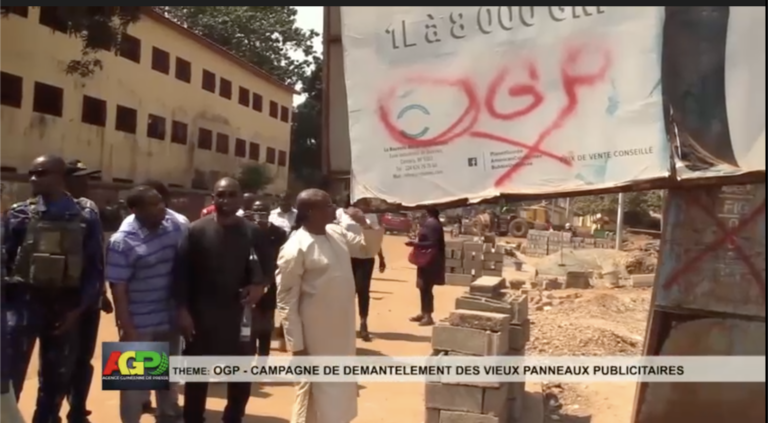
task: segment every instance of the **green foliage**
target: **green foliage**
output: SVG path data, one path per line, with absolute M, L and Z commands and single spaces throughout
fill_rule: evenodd
M 296 107 L 291 136 L 291 157 L 290 169 L 294 176 L 300 181 L 304 187 L 323 187 L 321 139 L 322 133 L 322 62 L 316 59 L 314 69 L 302 82 L 302 92 L 306 97 L 304 101 Z
M 155 8 L 168 17 L 221 46 L 248 62 L 260 68 L 288 85 L 294 86 L 308 75 L 313 59 L 316 55 L 312 42 L 319 34 L 312 30 L 305 30 L 296 26 L 297 11 L 295 7 L 287 6 L 161 6 Z M 301 52 L 306 58 L 300 59 L 290 56 L 294 52 Z
M 59 20 L 69 36 L 82 40 L 81 57 L 70 61 L 67 66 L 66 73 L 86 77 L 92 76 L 96 71 L 103 69 L 103 63 L 98 57 L 98 53 L 106 50 L 115 52 L 117 55 L 121 35 L 131 25 L 139 21 L 141 7 L 107 6 L 103 7 L 56 7 L 55 11 Z M 2 8 L 2 16 L 7 17 L 10 8 Z
M 604 214 L 611 215 L 616 213 L 618 209 L 618 194 L 601 195 L 578 197 L 572 199 L 571 206 L 576 214 L 581 215 L 585 215 Z M 625 211 L 629 211 L 643 213 L 661 213 L 663 204 L 663 195 L 661 190 L 653 190 L 655 191 L 635 192 L 625 193 Z
M 257 193 L 270 185 L 273 181 L 273 177 L 270 173 L 270 171 L 263 163 L 254 163 L 250 164 L 247 164 L 242 167 L 237 178 L 243 191 Z

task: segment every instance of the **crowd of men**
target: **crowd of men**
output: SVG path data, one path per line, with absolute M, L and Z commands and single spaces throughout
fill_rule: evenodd
M 163 183 L 150 180 L 131 189 L 124 202 L 131 213 L 105 244 L 98 209 L 81 191 L 86 169 L 77 161 L 68 163 L 58 156 L 44 155 L 33 161 L 29 174 L 33 197 L 11 207 L 3 218 L 2 235 L 3 255 L 2 342 L 3 422 L 22 421 L 13 401 L 20 398 L 35 343 L 39 341 L 39 385 L 32 423 L 58 423 L 64 399 L 69 403 L 68 423 L 88 423 L 90 412 L 86 406 L 94 371 L 91 361 L 96 350 L 100 313 L 114 313 L 121 341 L 167 341 L 173 354 L 191 355 L 268 355 L 277 309 L 282 317 L 286 347 L 295 355 L 355 355 L 355 296 L 369 288 L 374 259 L 378 254 L 381 272 L 385 267 L 380 245 L 367 245 L 362 230 L 377 230 L 359 209 L 348 208 L 341 217 L 327 192 L 307 189 L 297 196 L 295 204 L 286 196 L 274 210 L 251 194 L 242 192 L 238 181 L 224 177 L 213 187 L 211 208 L 202 211 L 201 218 L 191 223 L 186 217 L 170 209 L 170 193 Z M 297 423 L 346 423 L 355 417 L 357 390 L 354 384 L 305 384 L 298 387 L 293 421 Z M 208 384 L 191 382 L 184 387 L 184 407 L 179 407 L 177 387 L 156 392 L 156 417 L 160 421 L 204 422 Z M 228 383 L 223 423 L 241 423 L 250 394 L 250 383 Z M 149 392 L 121 391 L 120 416 L 123 423 L 136 423 L 151 407 Z M 367 301 L 364 294 L 360 304 L 361 336 L 367 340 Z M 243 342 L 241 329 L 244 313 L 251 315 L 249 342 Z M 342 218 L 348 225 L 329 225 Z M 113 304 L 107 295 L 107 286 L 111 289 Z

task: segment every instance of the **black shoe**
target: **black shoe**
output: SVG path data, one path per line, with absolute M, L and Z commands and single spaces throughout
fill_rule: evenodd
M 368 331 L 367 323 L 361 323 L 360 330 L 360 338 L 365 342 L 371 342 L 371 337 L 369 332 Z

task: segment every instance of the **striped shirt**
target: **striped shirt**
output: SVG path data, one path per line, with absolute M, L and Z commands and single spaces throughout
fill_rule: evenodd
M 186 227 L 190 224 L 189 219 L 184 215 L 174 211 L 166 207 L 166 215 L 171 217 L 175 219 L 180 223 Z M 135 222 L 135 218 L 133 214 L 131 214 L 124 219 L 120 226 L 119 230 L 126 228 L 130 225 L 133 225 Z
M 173 265 L 179 244 L 189 227 L 168 213 L 158 231 L 150 232 L 133 219 L 125 223 L 109 240 L 106 258 L 106 279 L 113 284 L 126 284 L 128 296 L 128 307 L 134 326 L 138 332 L 148 332 L 170 330 L 173 308 L 171 302 L 171 286 Z

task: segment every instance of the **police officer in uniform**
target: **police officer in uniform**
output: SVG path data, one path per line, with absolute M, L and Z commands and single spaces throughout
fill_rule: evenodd
M 3 243 L 7 256 L 6 265 L 9 278 L 8 293 L 8 341 L 12 386 L 20 397 L 35 342 L 39 340 L 40 358 L 39 387 L 32 423 L 51 423 L 57 421 L 62 402 L 69 391 L 77 350 L 79 320 L 85 310 L 97 301 L 101 294 L 103 279 L 103 236 L 97 211 L 83 201 L 73 198 L 66 190 L 67 165 L 61 157 L 45 155 L 34 160 L 29 173 L 34 198 L 12 206 L 3 222 Z
M 78 350 L 71 383 L 72 383 L 67 399 L 69 403 L 69 410 L 67 417 L 68 423 L 87 423 L 91 413 L 86 406 L 89 392 L 94 373 L 94 368 L 91 362 L 96 348 L 101 311 L 111 315 L 113 309 L 112 304 L 108 296 L 105 284 L 100 299 L 83 310 L 78 323 Z M 97 205 L 91 200 L 87 198 L 89 183 L 89 177 L 98 174 L 100 170 L 89 170 L 81 160 L 71 160 L 67 164 L 66 188 L 70 195 L 91 209 L 98 210 Z

